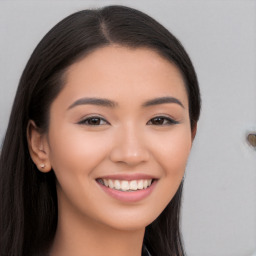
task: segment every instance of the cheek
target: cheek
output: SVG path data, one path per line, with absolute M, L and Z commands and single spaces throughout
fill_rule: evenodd
M 161 200 L 158 200 L 159 208 L 164 209 L 167 204 L 168 204 L 175 194 L 183 178 L 188 158 L 191 148 L 192 143 L 191 136 L 190 128 L 184 126 L 170 132 L 168 136 L 166 134 L 163 138 L 159 138 L 155 142 L 155 158 L 162 171 L 162 175 L 159 181 L 159 193 L 158 195 Z
M 90 211 L 90 206 L 88 210 L 87 205 L 92 205 L 94 201 L 97 202 L 97 198 L 93 200 L 95 196 L 95 174 L 94 170 L 101 164 L 106 157 L 107 153 L 107 149 L 106 145 L 109 139 L 109 136 L 102 136 L 101 133 L 89 133 L 84 131 L 82 127 L 78 129 L 70 125 L 66 125 L 62 124 L 61 129 L 56 130 L 52 129 L 49 133 L 50 149 L 50 153 L 49 155 L 51 164 L 57 179 L 57 189 L 59 202 L 66 209 L 72 205 L 79 211 L 80 207 L 85 212 Z
M 68 126 L 69 127 L 62 127 L 62 130 L 55 131 L 53 130 L 50 134 L 50 158 L 54 169 L 59 169 L 58 166 L 64 166 L 65 168 L 70 167 L 74 172 L 78 168 L 86 169 L 90 170 L 94 165 L 101 161 L 101 159 L 105 157 L 106 149 L 106 144 L 107 136 L 101 136 L 100 133 L 96 134 L 85 132 L 81 129 L 74 129 Z
M 166 176 L 171 175 L 179 175 L 184 169 L 192 146 L 191 133 L 189 126 L 180 126 L 167 133 L 160 136 L 155 137 L 153 143 L 154 147 L 153 151 L 154 151 L 153 155 L 155 155 L 157 161 L 162 168 Z

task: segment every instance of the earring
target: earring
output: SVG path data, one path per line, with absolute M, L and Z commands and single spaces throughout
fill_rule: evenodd
M 40 167 L 43 168 L 45 167 L 45 164 L 41 163 L 43 164 L 40 164 Z

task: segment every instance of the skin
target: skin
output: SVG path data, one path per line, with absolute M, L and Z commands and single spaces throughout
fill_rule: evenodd
M 172 64 L 151 49 L 143 48 L 132 49 L 117 45 L 113 45 L 98 49 L 70 67 L 66 73 L 66 83 L 64 88 L 53 102 L 50 109 L 50 122 L 47 134 L 41 134 L 31 120 L 28 127 L 28 138 L 31 156 L 41 172 L 47 172 L 53 169 L 57 177 L 58 213 L 58 227 L 51 251 L 51 255 L 97 255 L 112 255 L 137 256 L 141 255 L 141 251 L 145 227 L 157 218 L 173 197 L 183 177 L 193 138 L 191 131 L 188 106 L 188 99 L 183 80 L 179 70 Z M 105 193 L 96 181 L 97 178 L 120 173 L 125 174 L 147 174 L 155 177 L 157 181 L 153 190 L 150 195 L 143 199 L 135 202 L 124 202 L 116 199 Z M 85 97 L 103 98 L 116 102 L 116 106 L 112 107 L 89 104 L 78 104 L 74 106 L 74 102 Z M 173 97 L 179 100 L 183 106 L 177 103 L 165 103 L 148 106 L 142 106 L 146 101 L 165 96 Z M 96 120 L 97 125 L 92 125 L 85 120 L 92 116 L 102 118 Z M 173 119 L 175 124 L 161 117 L 158 123 L 155 118 L 161 116 Z M 39 166 L 44 163 L 44 167 Z

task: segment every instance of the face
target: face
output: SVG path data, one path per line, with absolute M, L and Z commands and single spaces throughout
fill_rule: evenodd
M 96 222 L 113 228 L 127 230 L 143 228 L 157 218 L 173 197 L 179 186 L 183 176 L 192 141 L 188 107 L 188 99 L 182 77 L 177 68 L 154 51 L 144 48 L 132 49 L 120 46 L 108 46 L 96 50 L 69 68 L 66 74 L 66 83 L 63 89 L 51 105 L 50 114 L 50 123 L 47 136 L 48 158 L 57 178 L 57 190 L 60 213 L 69 213 L 73 218 L 81 217 L 92 223 Z

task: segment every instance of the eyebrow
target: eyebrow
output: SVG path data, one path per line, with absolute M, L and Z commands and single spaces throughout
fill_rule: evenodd
M 141 106 L 145 107 L 157 105 L 162 104 L 170 103 L 174 103 L 179 105 L 183 108 L 185 108 L 183 104 L 182 104 L 180 100 L 174 97 L 169 97 L 169 96 L 167 97 L 163 97 L 157 98 L 150 100 L 147 101 Z
M 114 108 L 118 106 L 118 103 L 107 99 L 101 98 L 96 98 L 92 97 L 94 98 L 82 98 L 77 100 L 68 107 L 68 110 L 75 107 L 75 106 L 82 105 L 95 105 L 105 107 Z M 142 107 L 147 107 L 162 104 L 170 103 L 174 103 L 179 105 L 183 108 L 185 108 L 183 104 L 182 104 L 180 100 L 174 97 L 168 97 L 161 97 L 153 99 L 147 101 L 142 104 Z
M 80 99 L 79 99 L 69 106 L 68 109 L 70 109 L 76 106 L 81 105 L 96 105 L 100 106 L 113 108 L 117 106 L 118 104 L 115 102 L 107 99 L 101 98 L 82 98 Z

